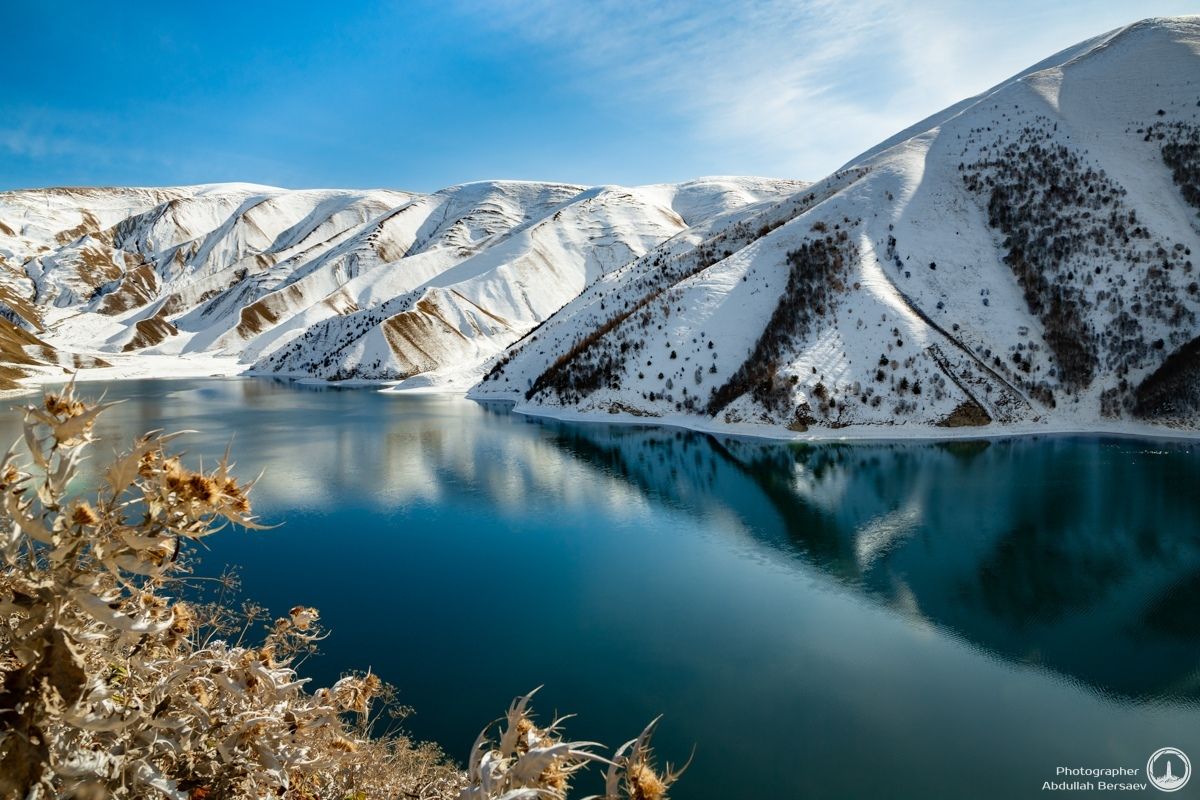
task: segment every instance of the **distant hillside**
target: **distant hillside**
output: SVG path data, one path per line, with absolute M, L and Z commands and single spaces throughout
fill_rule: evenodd
M 589 282 L 705 218 L 765 198 L 783 197 L 804 185 L 793 181 L 721 178 L 663 186 L 589 188 L 564 184 L 496 181 L 455 186 L 430 195 L 391 191 L 294 191 L 244 184 L 155 189 L 55 189 L 0 193 L 0 323 L 47 340 L 20 344 L 20 358 L 4 358 L 19 374 L 18 362 L 48 363 L 113 353 L 224 353 L 265 372 L 334 379 L 398 379 L 420 375 L 426 382 L 471 384 L 485 362 L 575 296 Z

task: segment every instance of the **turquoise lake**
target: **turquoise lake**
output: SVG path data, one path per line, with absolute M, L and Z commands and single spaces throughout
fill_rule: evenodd
M 406 728 L 463 761 L 480 728 L 501 714 L 513 696 L 544 684 L 534 706 L 543 720 L 568 711 L 571 736 L 617 746 L 660 713 L 659 757 L 694 763 L 672 794 L 677 800 L 731 798 L 1015 798 L 1040 796 L 1058 767 L 1139 767 L 1160 746 L 1178 746 L 1200 766 L 1200 451 L 1195 444 L 1071 436 L 952 443 L 791 445 L 643 427 L 558 423 L 450 397 L 387 395 L 365 389 L 315 389 L 257 378 L 84 383 L 82 394 L 128 401 L 104 413 L 93 460 L 149 428 L 201 430 L 180 441 L 190 458 L 215 459 L 231 441 L 240 476 L 264 475 L 252 498 L 270 532 L 227 531 L 211 539 L 198 572 L 218 576 L 226 563 L 240 564 L 244 595 L 280 614 L 295 604 L 316 605 L 332 634 L 302 671 L 322 683 L 347 668 L 370 668 L 401 689 L 400 699 L 416 709 Z M 17 437 L 19 415 L 0 416 L 0 434 Z M 1200 795 L 1200 777 L 1176 797 Z

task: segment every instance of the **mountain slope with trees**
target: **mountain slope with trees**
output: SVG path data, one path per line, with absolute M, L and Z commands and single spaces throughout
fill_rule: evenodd
M 1191 18 L 1146 20 L 1072 47 L 1014 78 L 915 126 L 785 201 L 745 209 L 738 217 L 689 233 L 602 278 L 505 354 L 472 393 L 475 397 L 512 399 L 534 413 L 657 418 L 692 426 L 739 424 L 782 432 L 882 426 L 1083 428 L 1134 421 L 1194 427 L 1198 421 L 1200 234 L 1200 20 Z

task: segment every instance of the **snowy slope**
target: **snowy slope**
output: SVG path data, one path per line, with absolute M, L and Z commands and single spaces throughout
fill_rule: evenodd
M 986 93 L 958 104 L 874 148 L 837 173 L 785 200 L 749 206 L 700 226 L 602 278 L 506 353 L 471 394 L 478 397 L 507 398 L 536 413 L 660 418 L 697 427 L 734 424 L 784 432 L 867 426 L 875 430 L 986 426 L 1084 428 L 1134 419 L 1195 427 L 1200 419 L 1200 278 L 1192 263 L 1200 235 L 1200 20 L 1150 19 L 1070 48 Z
M 14 327 L 43 338 L 36 363 L 60 364 L 65 355 L 174 354 L 191 358 L 221 353 L 259 371 L 323 378 L 403 379 L 420 374 L 426 382 L 474 382 L 486 361 L 576 295 L 583 285 L 706 217 L 766 197 L 786 196 L 803 184 L 750 178 L 711 178 L 684 184 L 628 188 L 508 181 L 467 184 L 428 194 L 392 191 L 286 190 L 248 183 L 160 189 L 53 189 L 0 193 L 0 316 Z

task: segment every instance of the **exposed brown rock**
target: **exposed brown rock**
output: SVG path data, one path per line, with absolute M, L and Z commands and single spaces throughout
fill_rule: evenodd
M 135 325 L 135 333 L 133 337 L 123 348 L 124 353 L 156 345 L 168 338 L 178 333 L 178 329 L 163 317 L 161 314 L 139 321 Z
M 986 410 L 978 403 L 973 400 L 968 399 L 959 404 L 948 416 L 935 424 L 941 427 L 972 427 L 990 424 L 992 420 Z
M 143 305 L 153 298 L 159 287 L 158 276 L 152 266 L 143 263 L 133 269 L 126 271 L 118 288 L 106 296 L 97 310 L 101 313 L 115 315 Z

